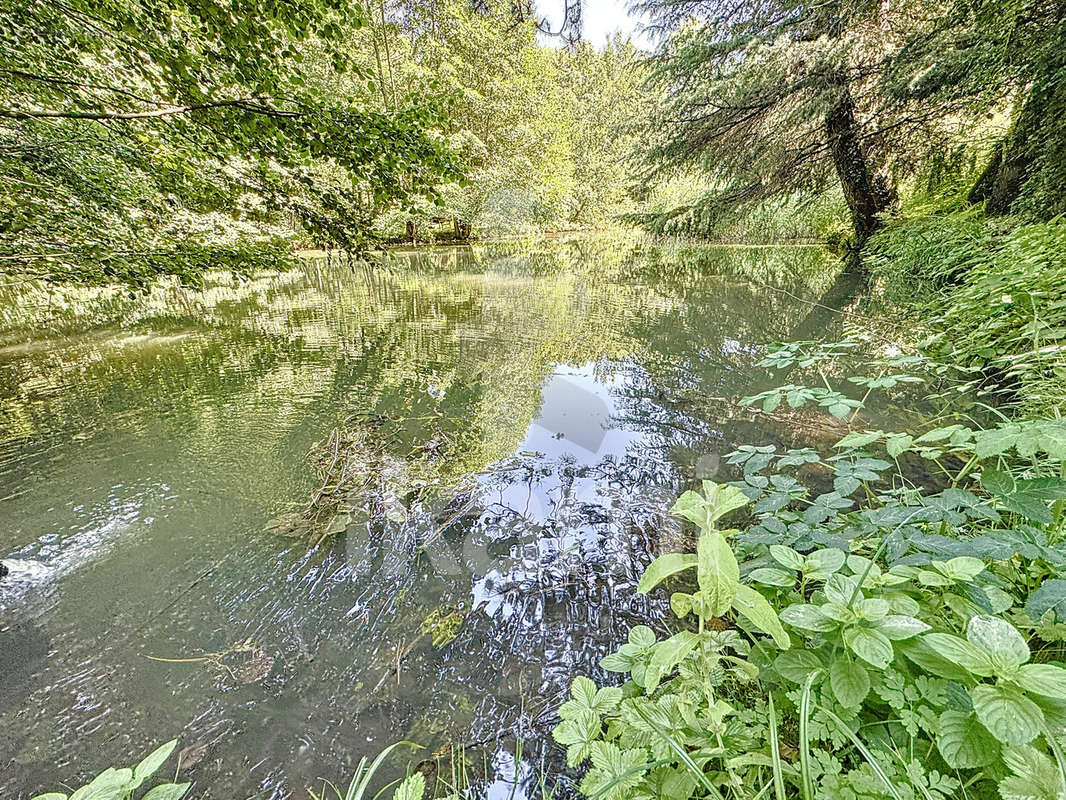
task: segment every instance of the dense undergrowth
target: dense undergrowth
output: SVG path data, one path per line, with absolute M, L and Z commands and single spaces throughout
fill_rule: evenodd
M 684 493 L 673 510 L 696 526 L 695 553 L 669 553 L 652 562 L 641 583 L 641 591 L 671 589 L 672 635 L 660 636 L 642 625 L 600 667 L 623 677 L 620 687 L 577 678 L 553 736 L 567 748 L 568 763 L 587 767 L 580 791 L 588 798 L 826 798 L 1061 800 L 1066 797 L 1066 542 L 1066 421 L 1060 419 L 1066 388 L 1066 220 L 1035 222 L 960 210 L 911 214 L 887 227 L 872 241 L 868 262 L 888 299 L 928 336 L 908 355 L 880 356 L 859 341 L 791 343 L 770 348 L 761 365 L 785 373 L 792 382 L 742 400 L 767 414 L 811 404 L 850 425 L 830 453 L 745 444 L 729 456 L 740 479 Z M 928 405 L 936 410 L 906 428 L 868 431 L 862 422 L 872 397 L 903 392 L 898 407 Z M 918 404 L 916 386 L 934 400 Z
M 1066 765 L 1061 744 L 1066 718 L 1066 670 L 1061 665 L 1066 593 L 1063 512 L 1066 505 L 1066 421 L 1032 418 L 986 426 L 953 422 L 897 431 L 855 429 L 836 443 L 832 454 L 744 445 L 728 459 L 743 474 L 740 480 L 684 493 L 673 510 L 697 527 L 695 554 L 667 553 L 651 564 L 640 583 L 643 592 L 671 582 L 674 634 L 659 638 L 649 627 L 636 627 L 621 650 L 600 662 L 603 669 L 625 675 L 622 685 L 601 687 L 579 676 L 554 733 L 573 767 L 591 762 L 580 789 L 589 798 L 947 798 L 1062 798 L 1066 789 Z M 793 344 L 770 350 L 763 365 L 821 379 L 819 387 L 795 383 L 745 399 L 766 411 L 815 403 L 830 414 L 854 423 L 873 392 L 895 392 L 917 381 L 942 380 L 935 363 L 917 355 L 864 360 L 867 370 L 846 379 L 858 392 L 843 391 L 830 380 L 854 363 L 855 341 L 831 345 Z M 696 583 L 678 583 L 674 575 L 694 568 Z
M 1066 398 L 1066 219 L 1058 217 L 1043 223 L 1010 218 L 987 218 L 974 209 L 945 213 L 921 213 L 889 226 L 872 241 L 871 266 L 883 279 L 893 301 L 915 307 L 933 333 L 925 349 L 941 361 L 972 371 L 986 389 L 1024 414 L 1054 414 Z

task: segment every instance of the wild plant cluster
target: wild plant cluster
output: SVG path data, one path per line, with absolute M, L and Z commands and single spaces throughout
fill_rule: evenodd
M 1066 629 L 1066 419 L 1029 419 L 983 427 L 964 422 L 906 431 L 852 430 L 827 453 L 770 446 L 742 446 L 729 456 L 741 479 L 683 493 L 672 510 L 696 528 L 695 553 L 665 553 L 649 565 L 638 591 L 672 589 L 673 633 L 661 636 L 646 626 L 635 627 L 621 649 L 601 660 L 602 669 L 623 677 L 620 686 L 577 677 L 553 735 L 566 748 L 569 765 L 587 767 L 580 791 L 591 800 L 683 799 L 924 800 L 968 799 L 1061 800 L 1066 796 L 1066 670 L 1062 660 Z M 818 388 L 790 385 L 744 399 L 768 411 L 813 404 L 852 423 L 873 392 L 917 382 L 931 366 L 918 357 L 897 356 L 872 362 L 875 374 L 850 378 L 866 394 L 855 400 L 826 381 Z M 839 356 L 855 343 L 818 346 L 786 345 L 768 353 L 764 366 L 814 369 Z

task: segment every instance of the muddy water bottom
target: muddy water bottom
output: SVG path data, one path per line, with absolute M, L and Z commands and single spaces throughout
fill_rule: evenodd
M 596 664 L 638 621 L 660 626 L 666 609 L 633 590 L 644 565 L 679 536 L 666 510 L 686 482 L 719 474 L 718 461 L 737 441 L 792 441 L 791 432 L 757 425 L 726 401 L 762 381 L 754 346 L 812 324 L 812 304 L 833 283 L 835 263 L 814 248 L 656 248 L 631 239 L 599 238 L 401 253 L 372 266 L 323 259 L 243 283 L 215 275 L 201 291 L 162 287 L 147 296 L 25 287 L 0 296 L 0 556 L 11 573 L 0 582 L 0 796 L 20 798 L 135 760 L 159 742 L 178 737 L 193 798 L 304 797 L 317 778 L 343 779 L 361 757 L 404 738 L 427 748 L 395 759 L 394 767 L 438 753 L 444 773 L 461 743 L 480 797 L 534 797 L 538 775 L 561 776 L 560 754 L 548 737 L 554 708 L 576 674 L 603 677 Z M 309 468 L 308 450 L 340 424 L 364 427 L 368 492 L 354 497 L 334 535 L 317 548 L 264 529 L 269 520 L 301 508 L 322 489 Z

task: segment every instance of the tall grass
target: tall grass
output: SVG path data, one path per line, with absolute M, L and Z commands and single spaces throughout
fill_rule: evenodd
M 881 277 L 892 300 L 920 307 L 935 334 L 927 346 L 940 360 L 982 373 L 1007 401 L 1017 402 L 1021 414 L 1053 416 L 1062 412 L 1066 403 L 1066 217 L 1037 223 L 1012 219 L 989 221 L 973 210 L 944 214 L 932 214 L 894 224 L 877 236 L 871 244 L 870 264 Z

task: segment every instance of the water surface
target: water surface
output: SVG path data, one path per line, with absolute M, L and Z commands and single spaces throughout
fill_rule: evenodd
M 635 580 L 653 555 L 677 544 L 678 527 L 666 512 L 677 493 L 694 478 L 719 475 L 719 457 L 739 442 L 789 440 L 789 432 L 747 417 L 731 402 L 767 377 L 755 367 L 755 345 L 821 325 L 811 304 L 833 283 L 835 264 L 818 248 L 655 248 L 634 240 L 576 239 L 400 253 L 374 266 L 317 258 L 292 272 L 239 281 L 215 275 L 204 290 L 158 289 L 150 295 L 9 287 L 0 302 L 0 553 L 12 573 L 0 583 L 0 796 L 18 798 L 135 758 L 156 743 L 179 737 L 197 798 L 302 797 L 315 777 L 342 778 L 358 758 L 402 738 L 433 750 L 463 742 L 476 769 L 497 780 L 481 796 L 526 796 L 511 780 L 556 769 L 559 754 L 546 738 L 554 707 L 576 673 L 601 677 L 596 664 L 638 620 L 663 628 L 663 602 L 635 596 Z M 341 423 L 365 442 L 369 489 L 350 503 L 343 531 L 316 549 L 263 528 L 270 519 L 303 506 L 319 489 L 306 453 Z

